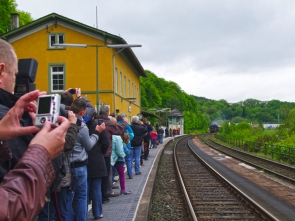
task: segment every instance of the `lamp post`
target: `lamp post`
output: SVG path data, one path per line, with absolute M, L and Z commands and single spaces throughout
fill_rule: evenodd
M 95 47 L 96 49 L 96 110 L 98 113 L 99 109 L 99 91 L 98 82 L 99 78 L 98 69 L 98 48 L 102 47 L 109 48 L 122 48 L 120 51 L 125 48 L 136 47 L 141 47 L 141 45 L 135 44 L 116 44 L 106 45 L 88 44 L 71 44 L 65 43 L 63 44 L 53 44 L 53 46 L 64 47 L 84 48 L 91 47 Z

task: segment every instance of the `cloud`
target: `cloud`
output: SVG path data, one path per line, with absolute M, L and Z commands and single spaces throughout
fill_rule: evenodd
M 250 98 L 265 100 L 277 99 L 291 101 L 295 101 L 290 92 L 295 92 L 292 85 L 295 66 L 295 31 L 294 27 L 295 19 L 295 2 L 290 0 L 281 1 L 277 0 L 270 1 L 254 0 L 245 1 L 227 0 L 210 0 L 206 1 L 194 0 L 178 0 L 170 1 L 166 0 L 152 1 L 144 0 L 138 1 L 134 0 L 122 1 L 117 0 L 107 1 L 99 1 L 89 0 L 84 4 L 77 0 L 69 2 L 64 0 L 52 0 L 49 5 L 45 0 L 34 1 L 30 0 L 18 0 L 19 9 L 30 12 L 33 18 L 38 18 L 54 12 L 91 26 L 96 26 L 96 5 L 97 7 L 97 20 L 98 28 L 113 34 L 122 36 L 129 44 L 137 43 L 142 44 L 142 48 L 133 49 L 144 68 L 154 72 L 157 76 L 177 82 L 185 92 L 214 99 L 224 99 L 230 102 L 238 101 Z M 46 7 L 42 6 L 46 3 Z

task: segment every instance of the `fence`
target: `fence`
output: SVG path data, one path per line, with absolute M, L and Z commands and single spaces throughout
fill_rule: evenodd
M 216 134 L 215 137 L 231 146 L 245 151 L 256 155 L 262 155 L 267 158 L 278 161 L 282 163 L 286 163 L 291 165 L 295 165 L 295 147 L 291 147 L 274 144 L 270 144 L 261 142 L 250 141 L 238 139 L 236 139 Z

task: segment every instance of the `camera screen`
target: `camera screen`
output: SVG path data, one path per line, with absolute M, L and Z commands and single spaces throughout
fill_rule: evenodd
M 50 113 L 50 110 L 52 97 L 48 96 L 50 97 L 39 97 L 38 109 L 38 113 L 36 114 L 45 114 Z

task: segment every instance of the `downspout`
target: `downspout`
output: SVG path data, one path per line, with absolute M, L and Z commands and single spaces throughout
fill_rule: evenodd
M 115 56 L 125 49 L 126 48 L 123 48 L 121 49 L 115 53 L 113 54 L 112 58 L 113 74 L 113 95 L 114 109 L 114 113 L 116 116 L 116 104 L 115 89 L 115 64 L 114 60 Z

